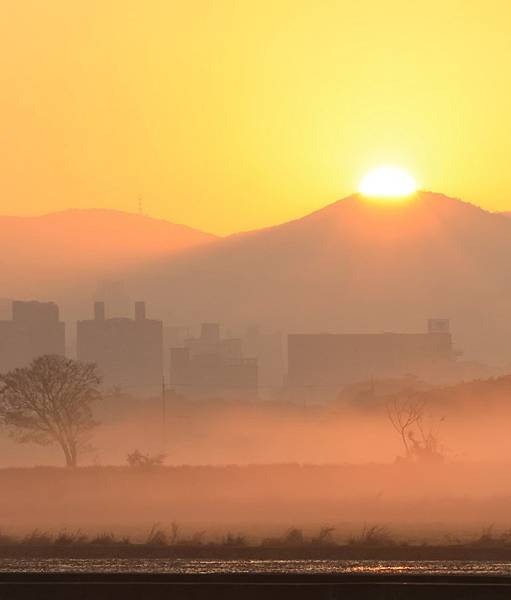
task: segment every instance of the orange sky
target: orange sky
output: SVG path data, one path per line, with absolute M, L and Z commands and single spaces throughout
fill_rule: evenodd
M 395 163 L 409 169 L 423 187 L 457 196 L 491 209 L 511 209 L 511 24 L 511 3 L 507 0 L 334 0 L 72 0 L 2 0 L 0 7 L 0 105 L 2 214 L 37 214 L 69 207 L 105 207 L 136 211 L 138 192 L 142 192 L 146 213 L 221 234 L 271 224 L 302 215 L 353 191 L 364 171 L 380 163 Z

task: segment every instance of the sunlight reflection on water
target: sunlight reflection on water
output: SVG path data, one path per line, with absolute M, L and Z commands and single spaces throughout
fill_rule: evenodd
M 0 572 L 95 572 L 99 573 L 120 572 L 195 574 L 218 573 L 339 573 L 440 574 L 511 575 L 511 562 L 455 561 L 393 561 L 301 560 L 195 560 L 173 559 L 0 559 Z

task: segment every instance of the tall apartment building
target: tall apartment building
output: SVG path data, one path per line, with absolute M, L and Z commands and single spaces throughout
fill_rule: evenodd
M 146 318 L 145 302 L 136 302 L 134 318 L 118 317 L 106 318 L 104 302 L 94 302 L 94 319 L 77 321 L 77 356 L 79 360 L 96 363 L 103 378 L 104 389 L 118 388 L 122 391 L 133 395 L 150 396 L 160 393 L 162 382 L 162 321 Z
M 14 368 L 27 366 L 34 358 L 47 354 L 65 355 L 65 323 L 59 320 L 59 307 L 52 302 L 24 301 L 12 301 L 12 319 L 0 321 L 0 372 L 6 372 Z

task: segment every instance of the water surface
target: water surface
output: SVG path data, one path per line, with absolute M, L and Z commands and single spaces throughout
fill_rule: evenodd
M 0 572 L 58 572 L 63 573 L 70 572 L 83 573 L 87 572 L 100 573 L 163 573 L 186 574 L 257 573 L 317 573 L 321 574 L 344 573 L 388 574 L 436 574 L 511 575 L 511 562 L 471 561 L 390 561 L 360 560 L 356 561 L 342 560 L 238 560 L 132 559 L 0 559 Z

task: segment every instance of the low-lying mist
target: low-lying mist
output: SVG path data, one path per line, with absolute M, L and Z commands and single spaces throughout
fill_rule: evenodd
M 202 530 L 216 536 L 229 529 L 256 536 L 279 535 L 289 527 L 317 528 L 328 523 L 338 531 L 355 532 L 366 523 L 377 523 L 412 536 L 435 536 L 462 531 L 475 531 L 494 522 L 500 528 L 511 527 L 509 508 L 511 481 L 508 476 L 511 451 L 509 436 L 511 377 L 458 385 L 450 388 L 402 389 L 397 395 L 379 394 L 377 386 L 341 396 L 336 403 L 326 406 L 279 402 L 252 403 L 213 401 L 197 403 L 167 397 L 164 419 L 162 399 L 143 400 L 124 397 L 108 398 L 95 410 L 99 425 L 82 454 L 79 469 L 59 468 L 63 461 L 56 448 L 21 445 L 2 437 L 0 480 L 0 528 L 27 534 L 31 529 L 83 528 L 89 531 L 105 529 L 140 536 L 155 523 L 179 522 L 185 532 Z M 392 422 L 392 403 L 397 398 L 404 406 L 421 406 L 419 428 L 402 438 Z M 127 455 L 137 449 L 149 457 L 165 454 L 164 465 L 150 467 L 128 466 Z

